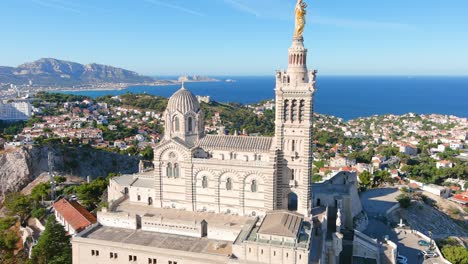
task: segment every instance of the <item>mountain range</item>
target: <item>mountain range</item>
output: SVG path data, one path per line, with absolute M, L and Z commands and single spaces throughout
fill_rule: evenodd
M 153 82 L 154 78 L 140 75 L 135 72 L 106 65 L 96 64 L 95 63 L 83 65 L 78 63 L 50 58 L 43 58 L 33 62 L 23 64 L 17 67 L 12 67 L 0 66 L 0 83 L 10 83 L 18 85 L 29 84 L 30 80 L 33 85 L 46 86 L 72 86 L 87 85 L 105 83 L 136 83 Z

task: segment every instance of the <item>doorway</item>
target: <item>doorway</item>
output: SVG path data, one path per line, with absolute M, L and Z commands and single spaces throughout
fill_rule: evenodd
M 207 224 L 206 220 L 203 220 L 201 223 L 201 237 L 207 237 L 208 233 L 208 222 Z

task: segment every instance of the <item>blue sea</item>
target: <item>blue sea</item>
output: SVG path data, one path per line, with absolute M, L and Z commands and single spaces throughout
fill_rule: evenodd
M 340 117 L 346 120 L 374 115 L 389 114 L 403 114 L 411 112 L 422 114 L 432 113 L 454 115 L 461 117 L 468 117 L 468 77 L 347 77 L 323 76 L 317 78 L 317 89 L 315 97 L 315 112 Z M 232 79 L 236 82 L 185 83 L 185 86 L 197 95 L 209 95 L 213 100 L 221 102 L 237 102 L 245 104 L 255 103 L 265 99 L 274 99 L 275 80 L 273 76 L 259 76 L 257 77 L 223 77 L 219 79 Z M 97 91 L 67 92 L 68 93 L 96 97 L 106 95 L 117 95 L 129 92 L 136 93 L 146 93 L 161 96 L 168 97 L 180 88 L 180 84 L 170 86 L 134 86 L 123 90 L 107 91 Z

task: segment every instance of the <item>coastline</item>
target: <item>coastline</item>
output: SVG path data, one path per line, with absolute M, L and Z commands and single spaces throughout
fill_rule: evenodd
M 76 88 L 64 88 L 48 89 L 45 91 L 49 92 L 51 91 L 64 92 L 76 92 L 99 91 L 119 91 L 127 89 L 131 87 L 143 86 L 154 87 L 167 86 L 180 85 L 183 83 L 179 81 L 171 81 L 173 82 L 155 83 L 146 83 L 128 84 L 124 84 L 126 85 L 120 87 L 116 86 L 109 87 L 87 88 L 80 89 Z M 209 80 L 195 81 L 191 80 L 187 81 L 184 81 L 184 83 L 204 83 L 223 82 L 222 80 L 212 79 L 214 80 Z

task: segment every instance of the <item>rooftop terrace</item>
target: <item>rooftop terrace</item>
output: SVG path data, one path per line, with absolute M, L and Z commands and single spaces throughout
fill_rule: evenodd
M 232 252 L 232 243 L 230 242 L 215 240 L 204 238 L 199 238 L 177 235 L 153 232 L 138 230 L 134 230 L 101 226 L 99 225 L 80 237 L 91 239 L 121 243 L 131 245 L 135 245 L 166 249 L 184 251 L 198 253 L 204 253 L 229 256 Z

